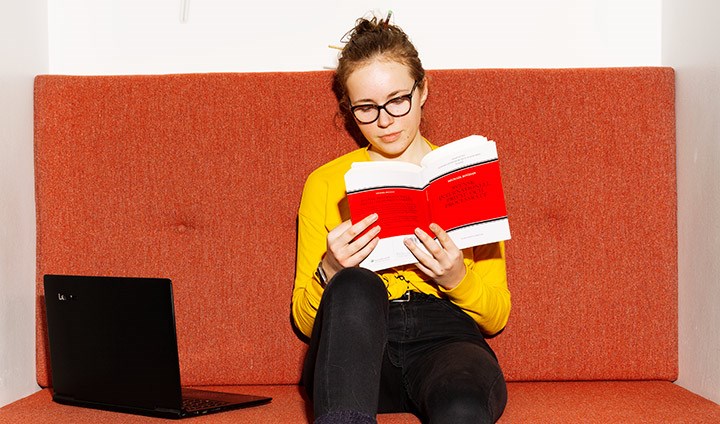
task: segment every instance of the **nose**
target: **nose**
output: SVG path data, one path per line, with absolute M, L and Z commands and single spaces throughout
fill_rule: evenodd
M 379 114 L 377 122 L 379 127 L 384 128 L 385 128 L 391 125 L 394 121 L 394 116 L 390 115 L 384 108 L 379 110 Z

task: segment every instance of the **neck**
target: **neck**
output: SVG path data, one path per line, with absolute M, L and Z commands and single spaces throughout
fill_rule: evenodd
M 418 135 L 410 145 L 401 153 L 395 156 L 390 156 L 384 155 L 372 149 L 372 145 L 369 149 L 368 153 L 372 161 L 382 161 L 395 160 L 413 163 L 419 165 L 423 157 L 433 149 L 430 146 L 418 132 Z

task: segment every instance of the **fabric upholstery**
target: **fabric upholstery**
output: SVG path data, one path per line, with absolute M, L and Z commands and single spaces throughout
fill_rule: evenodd
M 44 273 L 131 275 L 170 277 L 174 283 L 182 375 L 186 384 L 296 384 L 305 346 L 290 328 L 289 303 L 293 278 L 296 213 L 304 178 L 317 166 L 357 146 L 338 115 L 329 72 L 135 76 L 38 76 L 36 83 L 36 156 L 38 231 L 38 380 L 42 386 L 50 385 L 40 284 Z M 674 73 L 669 68 L 627 68 L 617 69 L 503 70 L 446 70 L 430 72 L 430 97 L 426 105 L 424 135 L 439 145 L 475 132 L 497 141 L 513 239 L 508 244 L 508 273 L 514 308 L 506 331 L 492 341 L 509 380 L 674 379 L 677 371 L 676 322 L 677 300 L 674 131 Z
M 556 382 L 508 383 L 509 402 L 499 424 L 527 423 L 548 424 L 601 424 L 612 423 L 715 424 L 720 422 L 720 407 L 715 404 L 672 383 L 652 381 L 637 382 Z M 53 403 L 47 389 L 0 409 L 0 423 L 44 424 L 49 422 L 58 423 L 126 424 L 154 422 L 163 420 L 124 414 L 73 407 Z M 273 401 L 267 405 L 243 410 L 231 411 L 192 419 L 192 423 L 214 423 L 293 424 L 309 422 L 309 413 L 297 385 L 283 386 L 209 387 L 213 389 L 242 393 L 262 393 L 273 397 Z M 417 424 L 421 422 L 410 414 L 379 414 L 378 424 Z
M 42 292 L 43 273 L 168 277 L 173 280 L 182 378 L 185 385 L 207 385 L 274 396 L 272 405 L 208 417 L 213 422 L 301 422 L 308 417 L 298 383 L 305 344 L 292 329 L 289 316 L 295 253 L 296 213 L 304 180 L 312 169 L 362 144 L 337 113 L 331 72 L 305 72 L 124 76 L 38 76 L 35 85 L 35 133 L 37 224 L 37 379 L 43 388 L 51 385 Z M 510 382 L 510 401 L 501 422 L 717 422 L 720 407 L 670 383 L 677 378 L 677 248 L 675 155 L 674 74 L 670 68 L 611 68 L 603 69 L 430 70 L 430 95 L 424 110 L 423 135 L 440 145 L 476 132 L 497 142 L 512 236 L 507 243 L 509 285 L 514 307 L 506 330 L 490 341 Z M 0 422 L 48 422 L 61 415 L 71 422 L 134 422 L 132 417 L 52 404 L 47 389 L 0 409 Z M 380 423 L 418 422 L 406 413 L 380 416 Z

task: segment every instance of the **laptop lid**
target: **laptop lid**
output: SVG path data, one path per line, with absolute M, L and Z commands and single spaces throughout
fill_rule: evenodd
M 171 280 L 163 278 L 145 278 L 45 275 L 44 285 L 53 392 L 53 400 L 62 403 L 148 415 L 178 418 L 187 414 L 182 408 L 182 396 Z M 269 402 L 271 398 L 237 395 L 240 403 L 228 407 L 242 407 Z

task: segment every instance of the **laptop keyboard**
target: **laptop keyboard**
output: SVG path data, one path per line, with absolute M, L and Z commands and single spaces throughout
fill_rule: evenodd
M 183 410 L 188 411 L 194 411 L 208 409 L 222 406 L 230 404 L 229 402 L 218 400 L 207 399 L 193 398 L 182 398 L 182 404 Z

